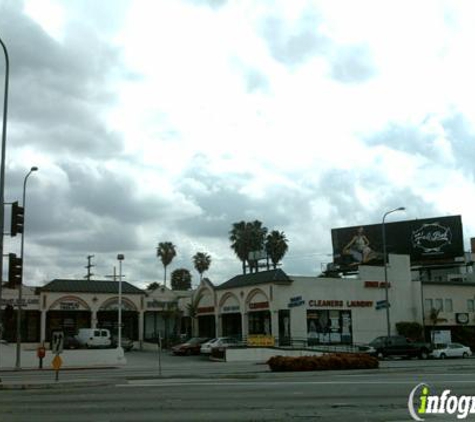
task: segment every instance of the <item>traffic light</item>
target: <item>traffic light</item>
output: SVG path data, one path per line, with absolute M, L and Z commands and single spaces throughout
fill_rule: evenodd
M 17 235 L 18 233 L 23 234 L 24 220 L 24 208 L 18 205 L 18 201 L 12 203 L 11 227 L 11 235 L 12 237 Z
M 22 258 L 18 258 L 15 253 L 9 253 L 9 262 L 8 285 L 9 288 L 15 288 L 22 283 Z

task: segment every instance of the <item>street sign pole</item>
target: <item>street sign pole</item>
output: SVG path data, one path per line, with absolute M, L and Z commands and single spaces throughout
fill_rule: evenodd
M 162 374 L 161 360 L 162 346 L 161 335 L 159 331 L 158 341 L 159 355 L 158 353 L 159 365 L 159 375 L 161 378 Z

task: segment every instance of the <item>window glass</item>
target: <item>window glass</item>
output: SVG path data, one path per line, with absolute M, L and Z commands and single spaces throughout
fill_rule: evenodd
M 452 299 L 445 299 L 445 305 L 444 303 L 445 311 L 446 312 L 453 312 L 453 306 Z
M 431 309 L 433 309 L 433 300 L 431 299 L 425 299 L 425 310 L 426 312 L 430 312 Z
M 443 311 L 443 300 L 441 299 L 435 299 L 434 304 L 434 309 Z
M 99 330 L 95 330 L 94 332 L 94 336 L 99 337 L 100 335 L 100 331 Z
M 468 299 L 467 302 L 467 308 L 468 312 L 474 312 L 475 304 L 473 299 Z
M 101 336 L 103 337 L 107 337 L 107 331 L 101 331 Z

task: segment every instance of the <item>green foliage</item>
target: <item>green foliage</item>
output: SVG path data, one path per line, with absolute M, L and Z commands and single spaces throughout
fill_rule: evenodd
M 147 284 L 147 290 L 153 291 L 154 290 L 158 288 L 159 287 L 159 283 L 155 282 L 154 282 Z
M 166 287 L 166 269 L 176 255 L 176 248 L 174 244 L 170 242 L 160 242 L 158 245 L 156 254 L 161 261 L 164 267 L 164 284 Z
M 422 325 L 417 322 L 396 322 L 396 327 L 398 334 L 414 341 L 421 341 L 423 338 L 423 329 Z
M 255 251 L 259 251 L 263 250 L 266 236 L 268 229 L 264 227 L 262 222 L 258 220 L 251 222 L 242 221 L 235 223 L 233 223 L 231 231 L 229 232 L 231 244 L 231 247 L 242 263 L 243 273 L 246 273 L 246 261 L 251 265 L 249 266 L 254 266 L 254 262 L 249 262 L 249 253 Z
M 457 326 L 452 328 L 452 341 L 457 342 L 469 347 L 475 352 L 475 327 L 465 326 Z
M 191 283 L 192 277 L 190 271 L 186 269 L 182 268 L 173 271 L 171 275 L 171 284 L 172 290 L 191 290 Z
M 195 268 L 198 272 L 200 275 L 200 281 L 202 278 L 202 276 L 204 272 L 208 270 L 211 264 L 211 257 L 209 254 L 202 252 L 197 252 L 193 257 L 193 263 Z
M 305 371 L 338 370 L 351 369 L 375 369 L 379 367 L 379 362 L 376 358 L 366 354 L 352 354 L 337 353 L 333 354 L 328 354 L 320 356 L 305 356 L 295 357 L 275 356 L 270 358 L 267 362 L 272 372 Z
M 278 264 L 282 259 L 285 255 L 288 249 L 288 241 L 284 233 L 274 230 L 270 233 L 269 233 L 266 239 L 265 249 L 273 265 L 274 269 L 276 269 Z

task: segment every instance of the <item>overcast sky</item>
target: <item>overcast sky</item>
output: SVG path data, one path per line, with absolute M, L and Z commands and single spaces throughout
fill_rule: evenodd
M 242 271 L 229 246 L 228 235 L 232 222 L 259 219 L 270 229 L 285 231 L 290 247 L 282 269 L 291 274 L 315 275 L 332 259 L 331 228 L 380 223 L 384 212 L 403 205 L 408 211 L 389 216 L 390 221 L 461 214 L 466 248 L 475 232 L 475 4 L 471 1 L 390 1 L 136 0 L 0 0 L 0 36 L 8 47 L 11 62 L 5 201 L 20 200 L 24 178 L 31 166 L 40 167 L 28 180 L 25 249 L 25 282 L 37 286 L 55 278 L 82 278 L 86 273 L 86 256 L 93 254 L 97 279 L 111 273 L 118 253 L 125 253 L 124 274 L 139 286 L 163 279 L 163 268 L 154 254 L 159 241 L 172 241 L 179 252 L 170 269 L 186 267 L 192 270 L 191 257 L 198 251 L 208 252 L 213 260 L 208 276 L 217 285 Z M 19 237 L 5 240 L 5 253 L 19 251 Z M 3 82 L 3 60 L 0 56 L 0 78 Z

